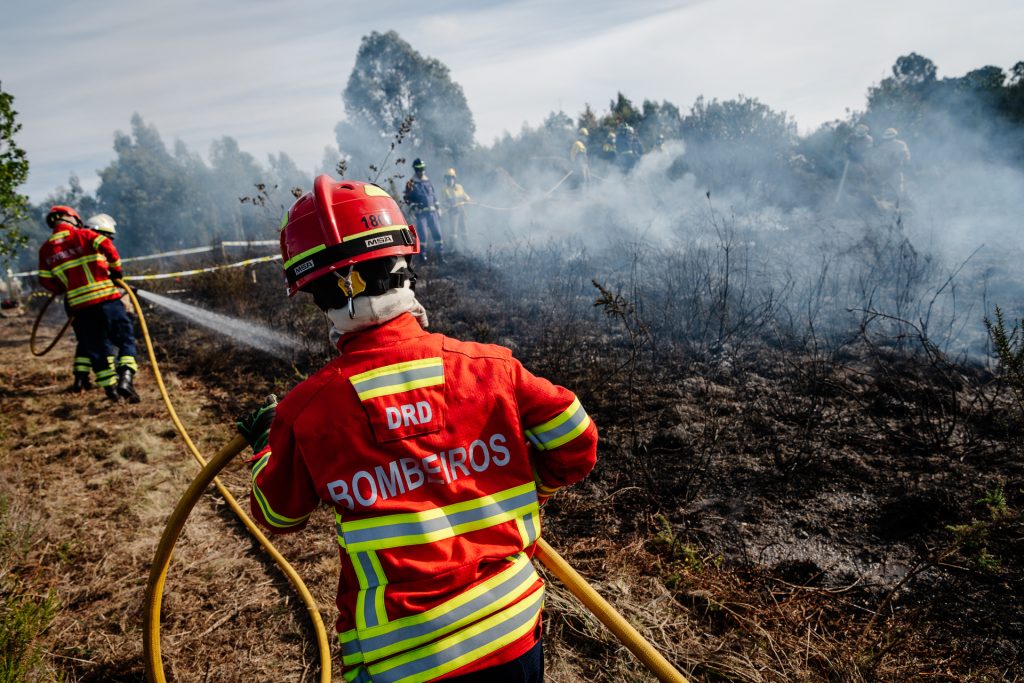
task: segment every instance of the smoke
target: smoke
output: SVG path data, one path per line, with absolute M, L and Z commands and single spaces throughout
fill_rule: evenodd
M 628 174 L 596 157 L 596 144 L 590 146 L 592 183 L 580 184 L 567 155 L 575 130 L 524 132 L 477 153 L 459 167 L 459 179 L 474 202 L 466 208 L 469 237 L 463 244 L 448 245 L 495 263 L 518 296 L 559 306 L 572 305 L 590 309 L 596 293 L 581 272 L 633 296 L 657 335 L 710 348 L 770 333 L 800 340 L 812 333 L 838 345 L 853 338 L 868 320 L 882 336 L 922 335 L 948 354 L 981 359 L 988 353 L 983 321 L 997 304 L 1010 316 L 1024 316 L 1024 278 L 1018 268 L 1024 243 L 1024 171 L 1000 148 L 1005 142 L 986 121 L 932 117 L 936 124 L 909 139 L 912 160 L 904 167 L 905 191 L 899 198 L 886 191 L 878 175 L 857 180 L 851 172 L 839 201 L 835 199 L 845 156 L 835 157 L 851 127 L 837 124 L 815 134 L 817 152 L 805 140 L 769 138 L 701 142 L 697 147 L 672 139 L 658 151 L 648 151 Z M 427 160 L 428 168 L 439 169 L 455 161 L 440 154 Z M 432 175 L 440 193 L 439 170 Z

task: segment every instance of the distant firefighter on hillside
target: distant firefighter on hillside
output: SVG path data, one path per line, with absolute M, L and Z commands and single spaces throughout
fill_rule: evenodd
M 449 168 L 446 172 L 441 196 L 445 231 L 452 247 L 456 250 L 463 246 L 466 238 L 466 230 L 465 207 L 471 200 L 461 184 L 457 182 L 457 176 L 455 168 Z

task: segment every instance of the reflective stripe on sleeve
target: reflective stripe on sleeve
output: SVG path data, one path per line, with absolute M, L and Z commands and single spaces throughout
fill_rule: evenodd
M 361 401 L 381 396 L 390 395 L 419 388 L 444 384 L 443 363 L 441 357 L 435 357 L 389 365 L 352 376 L 350 380 Z
M 533 445 L 539 450 L 550 450 L 565 444 L 583 433 L 591 425 L 591 420 L 576 397 L 573 401 L 564 411 L 554 418 L 540 425 L 525 430 L 527 436 Z
M 276 528 L 290 528 L 305 522 L 313 511 L 299 518 L 291 518 L 275 513 L 256 483 L 256 477 L 269 461 L 271 453 L 267 453 L 257 461 L 252 470 L 251 480 L 252 482 L 252 494 L 258 505 L 267 523 Z
M 398 514 L 339 523 L 339 542 L 350 553 L 434 542 L 513 520 L 538 510 L 538 506 L 535 483 L 531 482 L 492 495 L 421 512 Z

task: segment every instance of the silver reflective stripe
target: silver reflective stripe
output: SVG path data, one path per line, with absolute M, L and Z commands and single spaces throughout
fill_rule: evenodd
M 560 425 L 540 433 L 533 432 L 531 438 L 535 445 L 542 450 L 547 448 L 549 444 L 570 433 L 586 420 L 588 416 L 585 410 L 580 405 L 573 415 Z
M 523 521 L 527 531 L 528 540 L 527 545 L 532 545 L 537 539 L 537 521 L 534 517 L 534 513 L 530 512 L 523 517 Z
M 364 552 L 352 555 L 354 562 L 358 563 L 360 571 L 358 573 L 361 583 L 365 582 L 366 586 L 361 586 L 357 600 L 357 608 L 361 608 L 364 622 L 366 627 L 378 626 L 382 623 L 378 616 L 376 608 L 379 591 L 383 591 L 384 587 L 381 583 L 369 554 Z
M 416 657 L 417 649 L 370 666 L 371 677 L 374 683 L 399 683 L 429 680 L 454 670 L 476 658 L 477 651 L 482 655 L 490 654 L 514 639 L 526 634 L 539 616 L 542 603 L 542 591 L 537 591 L 519 603 L 488 618 L 463 631 L 458 632 L 440 641 L 426 645 L 420 650 L 428 650 L 422 656 Z M 393 660 L 397 665 L 386 668 Z M 522 631 L 517 637 L 516 631 Z
M 344 680 L 350 683 L 373 683 L 373 682 L 368 673 L 364 667 L 361 667 L 355 671 L 348 671 L 343 674 Z
M 402 372 L 384 375 L 352 383 L 359 394 L 379 388 L 403 384 L 422 379 L 443 377 L 443 368 L 440 364 L 436 366 L 407 370 Z
M 425 535 L 434 532 L 450 531 L 450 535 L 456 535 L 456 528 L 462 525 L 486 520 L 488 518 L 512 512 L 519 508 L 536 503 L 536 491 L 531 486 L 530 490 L 505 500 L 492 503 L 476 508 L 453 513 L 428 520 L 414 521 L 354 530 L 346 529 L 342 523 L 345 546 L 350 546 L 361 543 L 373 543 L 374 547 L 381 549 L 394 546 L 388 545 L 389 541 L 405 537 Z M 430 538 L 418 542 L 431 542 Z M 500 519 L 497 523 L 508 520 Z
M 407 648 L 447 634 L 451 631 L 463 620 L 475 621 L 503 607 L 524 591 L 520 588 L 528 581 L 527 588 L 535 583 L 538 577 L 532 565 L 525 555 L 521 553 L 517 555 L 519 567 L 516 571 L 513 564 L 498 584 L 463 604 L 446 610 L 434 618 L 420 623 L 414 623 L 374 636 L 360 638 L 357 650 L 361 649 L 367 659 L 374 659 L 376 651 L 400 644 Z

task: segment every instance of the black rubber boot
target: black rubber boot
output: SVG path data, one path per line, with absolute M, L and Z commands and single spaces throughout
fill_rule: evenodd
M 69 392 L 74 393 L 79 393 L 90 390 L 93 388 L 88 372 L 75 372 L 73 385 L 70 387 Z
M 133 385 L 133 378 L 135 373 L 131 368 L 125 367 L 118 368 L 118 380 L 116 390 L 119 395 L 127 399 L 129 403 L 139 403 L 141 400 Z
M 121 397 L 118 393 L 117 389 L 113 384 L 108 386 L 104 387 L 106 398 L 114 402 L 119 402 Z

